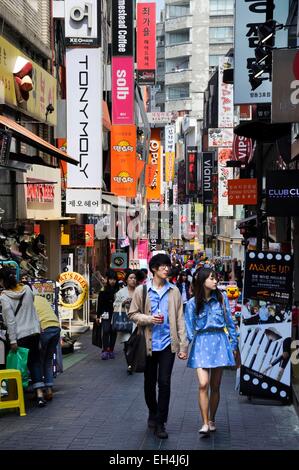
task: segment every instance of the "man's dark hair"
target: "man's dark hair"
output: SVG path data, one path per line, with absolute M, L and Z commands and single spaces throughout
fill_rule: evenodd
M 141 268 L 140 270 L 145 273 L 145 274 L 147 278 L 148 273 L 148 269 L 146 268 Z
M 158 254 L 154 256 L 153 256 L 150 261 L 149 264 L 149 268 L 153 275 L 154 273 L 153 269 L 156 268 L 157 270 L 160 266 L 164 265 L 171 266 L 171 261 L 169 256 L 165 254 Z

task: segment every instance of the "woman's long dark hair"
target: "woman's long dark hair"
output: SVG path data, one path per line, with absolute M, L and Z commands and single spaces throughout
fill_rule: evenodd
M 196 272 L 194 276 L 192 285 L 196 304 L 196 309 L 197 315 L 202 310 L 205 301 L 205 297 L 204 284 L 207 278 L 212 274 L 216 278 L 216 274 L 214 270 L 210 268 L 201 268 Z M 223 296 L 218 288 L 216 288 L 216 296 L 218 301 L 222 304 L 223 300 Z
M 11 269 L 5 267 L 1 269 L 0 270 L 0 279 L 3 280 L 3 284 L 5 289 L 14 289 L 17 285 L 18 284 L 14 273 Z

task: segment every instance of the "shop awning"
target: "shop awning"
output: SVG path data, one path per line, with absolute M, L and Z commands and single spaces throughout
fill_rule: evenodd
M 46 141 L 27 129 L 16 122 L 6 117 L 7 116 L 0 115 L 0 125 L 1 125 L 11 130 L 14 137 L 27 144 L 56 158 L 67 162 L 71 164 L 78 165 L 79 162 L 56 147 Z

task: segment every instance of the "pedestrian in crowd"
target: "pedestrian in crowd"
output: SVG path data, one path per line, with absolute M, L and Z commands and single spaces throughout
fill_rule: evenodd
M 2 268 L 0 271 L 0 286 L 5 288 L 1 294 L 0 299 L 2 307 L 2 313 L 4 324 L 6 325 L 9 337 L 10 349 L 12 352 L 16 352 L 19 346 L 29 349 L 28 358 L 28 367 L 32 382 L 32 387 L 36 393 L 37 405 L 40 407 L 46 406 L 46 402 L 43 396 L 43 391 L 44 383 L 42 377 L 39 346 L 40 338 L 40 326 L 39 319 L 34 304 L 34 296 L 32 291 L 29 286 L 17 282 L 14 272 L 8 268 Z
M 125 278 L 126 286 L 121 289 L 116 293 L 114 302 L 113 307 L 115 312 L 122 311 L 128 313 L 132 298 L 137 285 L 137 280 L 135 271 L 131 270 L 127 270 Z M 132 331 L 127 333 L 118 333 L 119 338 L 120 342 L 124 344 L 124 353 L 126 353 L 127 346 L 127 342 L 130 336 L 133 331 L 135 325 L 132 321 Z M 132 375 L 132 369 L 131 365 L 128 365 L 127 370 L 128 374 Z
M 99 292 L 97 310 L 97 323 L 101 324 L 102 332 L 102 339 L 103 347 L 101 355 L 102 360 L 114 359 L 115 357 L 114 348 L 117 336 L 117 332 L 112 329 L 112 325 L 113 305 L 115 298 L 116 293 L 119 289 L 116 273 L 112 270 L 108 270 L 106 274 L 106 280 L 105 287 Z
M 139 326 L 144 326 L 147 356 L 144 377 L 144 388 L 145 400 L 149 411 L 148 422 L 148 427 L 154 429 L 157 437 L 161 439 L 169 438 L 165 426 L 168 415 L 171 384 L 171 375 L 176 352 L 180 359 L 186 360 L 188 347 L 183 312 L 183 307 L 180 292 L 176 287 L 167 281 L 168 272 L 171 266 L 170 258 L 164 254 L 157 254 L 150 259 L 149 268 L 153 275 L 153 279 L 147 283 L 147 292 L 144 309 L 143 305 L 143 286 L 137 287 L 134 293 L 129 312 L 129 317 Z M 158 383 L 158 400 L 156 392 L 157 381 Z
M 136 279 L 136 285 L 142 285 L 146 283 L 147 281 L 147 276 L 144 271 L 145 270 L 140 269 L 136 269 L 132 271 L 134 272 Z
M 36 295 L 34 299 L 34 305 L 40 321 L 41 333 L 40 339 L 41 351 L 41 357 L 42 371 L 45 385 L 44 398 L 48 401 L 52 400 L 53 394 L 53 358 L 54 354 L 57 350 L 57 348 L 60 338 L 60 324 L 58 318 L 50 304 L 45 297 Z
M 183 309 L 184 313 L 187 303 L 190 298 L 191 295 L 190 290 L 191 283 L 189 282 L 187 273 L 183 270 L 179 275 L 176 285 L 181 293 L 183 305 Z
M 192 345 L 187 366 L 196 369 L 199 382 L 199 406 L 203 422 L 202 426 L 198 432 L 203 435 L 208 435 L 210 431 L 216 431 L 215 419 L 220 397 L 220 389 L 223 367 L 235 365 L 238 358 L 238 344 L 236 328 L 231 315 L 229 303 L 226 293 L 220 291 L 217 287 L 216 273 L 212 269 L 202 268 L 197 274 L 194 280 L 194 297 L 189 300 L 185 314 L 187 336 Z

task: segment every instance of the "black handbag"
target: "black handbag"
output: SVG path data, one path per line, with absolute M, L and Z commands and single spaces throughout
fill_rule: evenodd
M 97 322 L 95 319 L 93 323 L 92 336 L 92 344 L 100 348 L 102 348 L 102 327 L 101 323 L 97 323 Z
M 127 333 L 131 333 L 133 328 L 133 323 L 128 317 L 126 313 L 126 312 L 121 311 L 119 312 L 114 312 L 112 318 L 112 329 L 117 332 Z
M 147 355 L 146 348 L 146 344 L 144 327 L 138 326 L 134 331 L 130 337 L 126 344 L 126 349 L 125 353 L 127 362 L 133 372 L 143 372 L 145 371 Z M 147 288 L 144 284 L 143 289 L 143 312 L 145 309 L 145 303 Z

